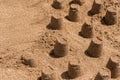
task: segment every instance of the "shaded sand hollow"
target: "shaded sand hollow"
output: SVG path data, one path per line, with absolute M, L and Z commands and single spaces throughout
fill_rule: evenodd
M 120 0 L 0 0 L 0 80 L 120 80 Z

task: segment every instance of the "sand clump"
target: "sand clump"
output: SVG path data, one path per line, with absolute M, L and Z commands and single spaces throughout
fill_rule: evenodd
M 53 8 L 58 9 L 62 9 L 63 8 L 62 3 L 56 0 L 54 0 L 52 6 Z
M 109 70 L 110 69 L 105 68 L 101 68 L 97 74 L 94 80 L 109 80 L 111 78 L 111 74 Z
M 36 60 L 33 58 L 35 57 L 29 54 L 25 54 L 21 56 L 21 62 L 25 65 L 27 65 L 31 67 L 37 67 L 37 63 L 38 64 Z
M 42 76 L 41 76 L 40 80 L 60 80 L 60 78 L 59 78 L 57 73 L 53 72 L 54 73 L 50 73 L 42 72 Z

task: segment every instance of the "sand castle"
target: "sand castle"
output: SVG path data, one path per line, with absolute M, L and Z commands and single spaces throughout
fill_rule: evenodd
M 82 71 L 81 70 L 81 66 L 77 63 L 73 62 L 69 62 L 68 67 L 68 76 L 72 79 L 74 79 L 81 76 L 82 75 L 83 75 Z
M 69 48 L 68 47 L 68 42 L 66 40 L 62 39 L 57 39 L 56 44 L 55 42 L 54 50 L 53 51 L 55 56 L 58 57 L 63 57 L 67 55 L 68 53 Z
M 94 0 L 92 7 L 92 9 L 88 12 L 92 15 L 99 14 L 100 13 L 102 8 L 102 4 L 103 4 L 101 0 Z
M 90 38 L 94 37 L 94 28 L 92 24 L 93 23 L 91 23 L 87 21 L 85 21 L 85 22 L 82 26 L 82 28 L 80 34 L 82 37 L 86 38 Z
M 63 19 L 61 18 L 56 18 L 52 16 L 51 18 L 51 22 L 50 23 L 47 27 L 50 29 L 55 30 L 62 30 L 63 26 L 62 23 L 63 25 Z
M 115 8 L 111 7 L 110 6 L 107 10 L 106 14 L 103 19 L 104 23 L 107 25 L 112 25 L 117 24 L 118 19 L 117 14 L 117 10 L 116 12 Z
M 120 77 L 120 56 L 118 55 L 113 55 L 115 56 L 111 56 L 107 64 L 107 68 L 110 69 L 111 73 L 111 78 L 116 78 Z
M 96 37 L 94 38 L 93 38 L 87 50 L 86 49 L 86 54 L 92 57 L 96 57 L 96 58 L 101 56 L 102 55 L 103 47 L 103 43 L 102 39 L 98 38 L 100 37 Z
M 69 13 L 69 14 L 66 18 L 70 21 L 74 22 L 78 22 L 79 20 L 79 12 L 77 8 L 71 8 L 70 6 Z

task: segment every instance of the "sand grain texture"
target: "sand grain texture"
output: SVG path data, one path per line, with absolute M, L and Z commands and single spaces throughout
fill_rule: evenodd
M 116 55 L 120 55 L 120 0 L 101 0 L 100 4 L 99 2 L 94 3 L 94 0 L 0 0 L 0 80 L 40 80 L 41 74 L 42 76 L 42 71 L 47 72 L 51 74 L 55 71 L 58 77 L 55 77 L 55 79 L 67 80 L 71 80 L 67 73 L 68 69 L 68 63 L 72 61 L 76 61 L 79 66 L 80 64 L 80 69 L 83 75 L 75 76 L 73 80 L 94 80 L 96 75 L 99 73 L 101 77 L 102 76 L 106 75 L 104 72 L 100 72 L 101 69 L 106 67 L 107 64 L 111 56 Z M 86 54 L 85 52 L 88 48 L 90 44 L 92 39 L 96 37 L 102 38 L 102 49 L 97 48 L 98 51 L 99 57 L 92 57 Z M 61 41 L 62 48 L 57 47 L 56 52 L 57 56 L 58 55 L 66 54 L 61 57 L 56 57 L 53 55 L 53 51 L 56 44 L 56 39 L 64 39 L 68 41 L 68 45 L 64 45 Z M 114 78 L 110 78 L 110 80 L 114 79 L 115 80 L 120 80 L 120 75 L 118 71 L 116 71 L 118 76 Z M 32 57 L 25 57 L 22 61 L 21 56 L 29 54 Z M 97 53 L 94 49 L 97 49 L 92 47 L 91 55 Z M 113 13 L 109 11 L 111 7 L 115 9 Z M 87 25 L 89 26 L 84 25 L 87 21 L 91 23 Z M 53 17 L 56 19 L 51 20 L 51 17 Z M 35 61 L 35 67 L 30 67 L 33 66 Z M 53 1 L 59 2 L 55 4 Z M 99 6 L 97 10 L 95 6 Z M 81 36 L 79 33 L 83 31 Z M 88 36 L 83 38 L 83 35 Z M 112 76 L 110 75 L 108 73 L 107 76 Z M 120 66 L 117 66 L 118 70 Z M 93 14 L 90 14 L 90 10 L 91 12 Z M 85 34 L 86 30 L 88 32 Z M 27 65 L 25 64 L 27 61 Z M 111 15 L 111 17 L 108 16 Z M 51 26 L 48 25 L 51 24 Z M 74 65 L 73 68 L 74 70 Z

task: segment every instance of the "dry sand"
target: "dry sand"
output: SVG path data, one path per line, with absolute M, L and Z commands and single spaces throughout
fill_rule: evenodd
M 53 2 L 53 0 L 0 0 L 0 80 L 40 80 L 41 74 L 42 76 L 41 72 L 50 74 L 56 71 L 57 77 L 56 79 L 48 79 L 51 80 L 58 80 L 58 76 L 61 80 L 71 80 L 71 78 L 65 73 L 68 69 L 68 64 L 73 61 L 77 64 L 75 65 L 80 65 L 80 69 L 76 70 L 77 77 L 72 80 L 95 80 L 95 79 L 95 77 L 98 73 L 98 72 L 102 75 L 109 75 L 106 77 L 108 77 L 112 75 L 105 72 L 107 71 L 104 70 L 100 72 L 101 69 L 106 68 L 107 63 L 108 63 L 110 57 L 114 55 L 120 55 L 120 0 L 102 0 L 102 7 L 98 8 L 96 14 L 91 16 L 89 13 L 92 8 L 93 2 L 95 0 L 79 0 L 83 3 L 79 4 L 71 4 L 70 3 L 71 7 L 75 8 L 79 11 L 75 14 L 75 16 L 70 16 L 73 14 L 69 14 L 70 7 L 69 4 L 72 0 L 58 0 L 60 3 L 60 7 L 57 9 L 51 6 Z M 116 23 L 113 25 L 102 24 L 102 20 L 106 13 L 109 7 L 114 7 L 113 11 L 116 11 L 117 15 L 117 19 L 118 23 Z M 60 39 L 58 38 L 64 38 L 65 41 L 66 39 L 68 44 L 62 42 L 58 44 L 62 45 L 57 48 L 59 52 L 55 54 L 63 54 L 63 56 L 61 57 L 57 57 L 50 53 L 54 52 L 54 48 L 56 40 L 56 39 Z M 98 41 L 91 43 L 94 46 L 92 47 L 93 51 L 90 49 L 92 54 L 97 53 L 101 55 L 95 55 L 89 56 L 91 55 L 86 55 L 86 51 L 88 48 L 92 39 L 91 37 L 95 37 L 98 36 L 102 39 L 102 43 Z M 82 25 L 86 22 L 88 26 L 85 30 L 87 34 L 87 29 L 90 30 L 87 35 L 87 36 L 91 38 L 86 38 L 79 34 L 82 29 Z M 118 73 L 118 77 L 110 79 L 106 78 L 102 79 L 103 78 L 96 79 L 97 80 L 120 80 L 120 66 L 116 65 L 116 66 L 112 68 L 118 69 L 114 73 Z M 50 24 L 59 25 L 56 29 L 58 30 L 49 29 Z M 56 17 L 54 18 L 59 18 L 58 23 L 53 20 L 53 23 L 51 21 L 51 16 Z M 93 26 L 94 28 L 93 33 L 91 33 L 92 29 Z M 69 15 L 69 18 L 64 18 Z M 120 61 L 115 63 L 120 64 Z M 43 80 L 49 80 L 44 78 L 43 78 Z M 107 17 L 111 19 L 111 16 Z M 120 57 L 118 57 L 118 60 L 120 60 Z M 73 69 L 73 75 L 74 73 L 74 67 Z M 95 49 L 99 51 L 94 51 Z M 110 69 L 107 70 L 110 71 Z M 57 28 L 60 27 L 62 28 Z

